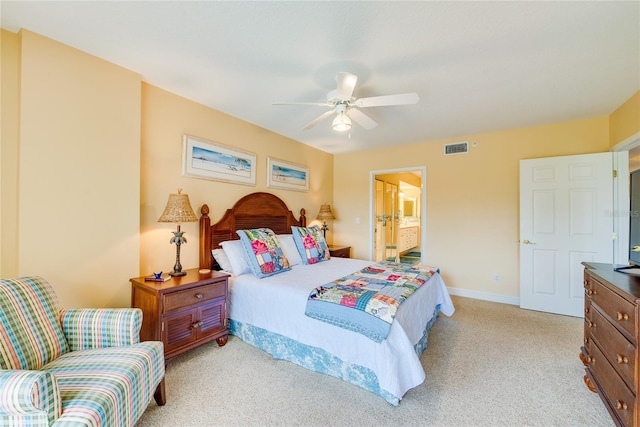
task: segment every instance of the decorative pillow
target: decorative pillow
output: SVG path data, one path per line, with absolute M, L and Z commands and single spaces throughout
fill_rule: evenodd
M 289 262 L 278 243 L 278 240 L 273 231 L 267 228 L 259 228 L 261 229 L 243 230 L 237 230 L 237 234 L 239 235 L 249 262 L 249 265 L 254 275 L 259 278 L 267 277 L 279 273 L 289 270 L 291 268 Z
M 284 234 L 282 235 L 277 235 L 278 241 L 283 251 L 291 266 L 302 264 L 302 260 L 294 240 L 292 234 Z
M 225 249 L 213 249 L 212 254 L 214 258 L 222 270 L 223 271 L 233 274 L 233 269 L 229 260 L 224 250 Z
M 231 270 L 234 275 L 239 275 L 251 272 L 251 270 L 247 261 L 245 253 L 242 242 L 239 240 L 231 240 L 220 243 L 228 259 L 231 266 Z
M 296 246 L 304 264 L 313 264 L 330 259 L 330 254 L 320 226 L 315 225 L 310 227 L 300 227 L 292 226 L 292 233 Z

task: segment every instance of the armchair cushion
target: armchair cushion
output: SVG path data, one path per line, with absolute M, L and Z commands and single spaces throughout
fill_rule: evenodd
M 0 306 L 4 314 L 0 317 L 0 369 L 13 369 L 36 370 L 68 351 L 68 347 L 58 317 L 59 313 L 57 297 L 48 282 L 41 278 L 36 276 L 11 279 L 4 279 L 0 281 Z
M 43 369 L 54 374 L 58 382 L 62 404 L 62 416 L 55 422 L 64 425 L 68 422 L 83 420 L 77 425 L 126 426 L 133 426 L 146 409 L 154 394 L 155 388 L 164 376 L 164 351 L 162 342 L 150 341 L 129 346 L 75 351 L 69 352 L 47 365 Z
M 142 322 L 142 311 L 137 308 L 122 308 L 118 309 L 61 309 L 60 317 L 63 331 L 67 339 L 71 351 L 75 351 L 96 348 L 102 348 L 133 345 L 139 342 L 139 333 Z

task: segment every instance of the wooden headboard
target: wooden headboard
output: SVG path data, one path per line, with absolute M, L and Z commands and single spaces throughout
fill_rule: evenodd
M 201 208 L 199 239 L 199 268 L 220 269 L 213 257 L 211 251 L 220 247 L 220 242 L 239 239 L 236 230 L 259 228 L 269 228 L 277 234 L 291 234 L 291 226 L 306 226 L 305 210 L 301 208 L 299 221 L 296 219 L 283 201 L 273 194 L 262 192 L 257 192 L 245 196 L 236 202 L 232 208 L 227 210 L 221 220 L 212 225 L 209 215 L 210 210 L 206 203 Z

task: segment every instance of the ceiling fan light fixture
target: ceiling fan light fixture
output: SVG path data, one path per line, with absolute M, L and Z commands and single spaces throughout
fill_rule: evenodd
M 351 129 L 352 125 L 350 118 L 345 114 L 338 114 L 334 119 L 332 124 L 332 128 L 334 131 L 343 132 L 347 131 Z

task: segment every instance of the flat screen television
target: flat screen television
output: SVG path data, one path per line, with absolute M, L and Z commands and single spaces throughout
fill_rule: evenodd
M 640 268 L 640 170 L 637 170 L 630 173 L 630 203 L 629 218 L 630 222 L 629 233 L 629 266 L 620 267 L 615 270 L 619 271 L 623 271 L 627 269 L 636 269 Z

